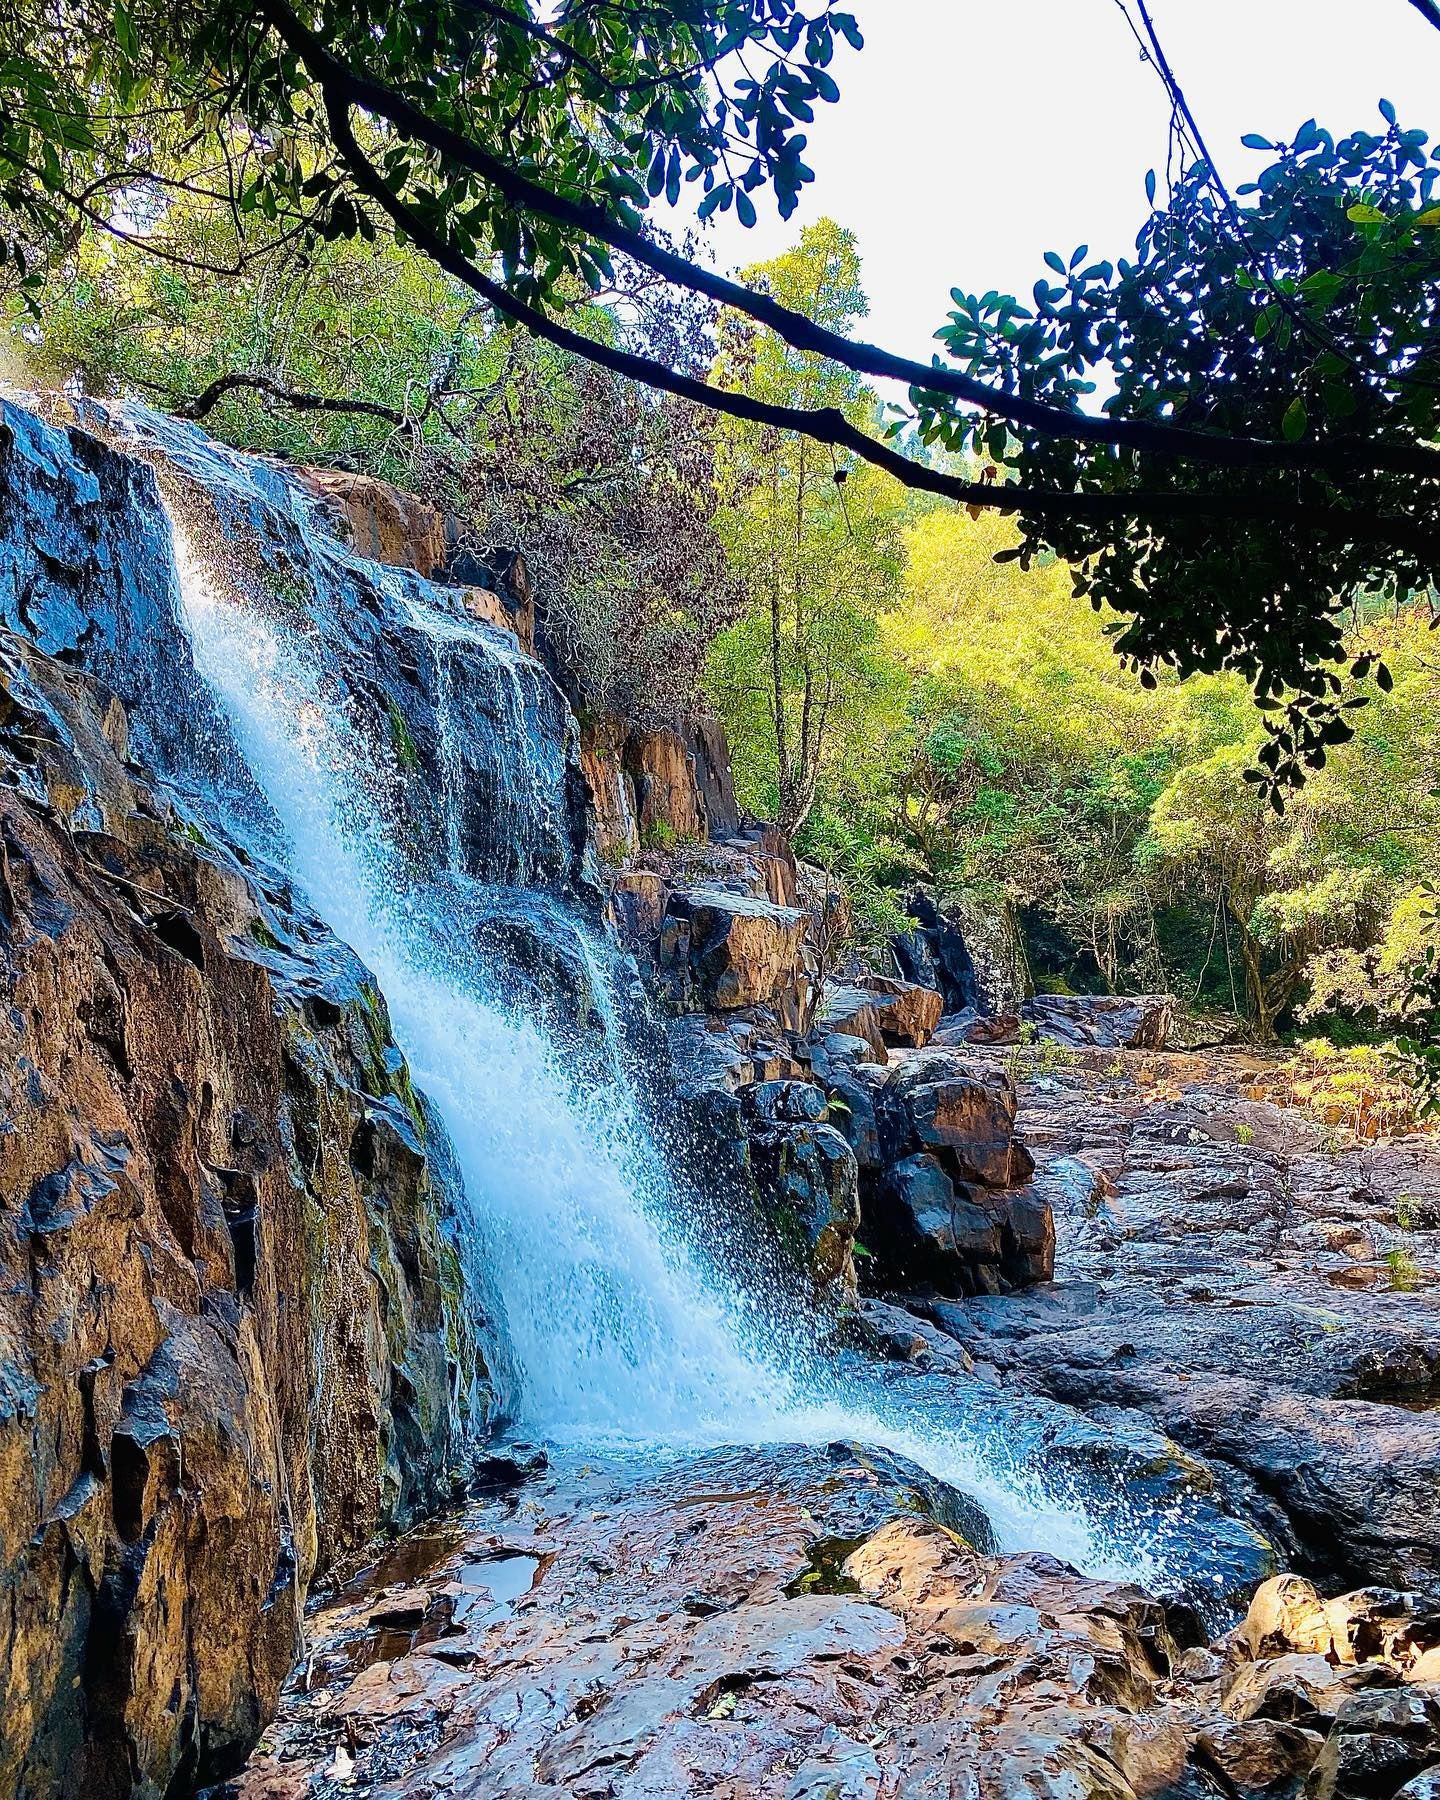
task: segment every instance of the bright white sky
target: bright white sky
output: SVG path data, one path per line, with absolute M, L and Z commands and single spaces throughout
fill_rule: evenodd
M 1158 76 L 1142 63 L 1114 0 L 850 0 L 867 38 L 862 54 L 841 47 L 834 70 L 843 98 L 818 116 L 805 158 L 818 176 L 798 214 L 785 224 L 762 202 L 759 226 L 747 233 L 727 215 L 710 232 L 721 265 L 733 266 L 771 256 L 794 240 L 802 223 L 828 213 L 858 233 L 873 309 L 864 336 L 927 361 L 953 285 L 978 293 L 992 287 L 1028 298 L 1048 247 L 1067 253 L 1084 241 L 1099 259 L 1129 251 L 1145 210 L 1143 179 L 1149 166 L 1164 171 L 1168 110 Z M 1440 133 L 1440 35 L 1404 0 L 1151 0 L 1157 30 L 1222 172 L 1237 184 L 1265 160 L 1238 144 L 1245 131 L 1290 135 L 1310 116 L 1337 132 L 1382 126 L 1375 104 L 1383 95 L 1398 106 L 1402 123 Z

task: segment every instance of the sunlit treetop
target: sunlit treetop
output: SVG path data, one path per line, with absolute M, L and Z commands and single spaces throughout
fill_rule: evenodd
M 184 5 L 137 0 L 19 0 L 0 67 L 0 227 L 8 267 L 34 297 L 84 229 L 114 233 L 164 257 L 167 198 L 181 186 L 274 226 L 269 242 L 393 234 L 430 258 L 504 318 L 611 370 L 758 425 L 802 433 L 831 447 L 841 464 L 870 461 L 915 488 L 1020 517 L 1023 557 L 1057 551 L 1076 569 L 1079 588 L 1130 618 L 1118 647 L 1145 665 L 1239 670 L 1276 714 L 1270 764 L 1284 784 L 1343 738 L 1342 693 L 1338 607 L 1366 590 L 1428 592 L 1440 570 L 1440 453 L 1435 444 L 1436 161 L 1423 136 L 1387 116 L 1384 131 L 1335 140 L 1313 123 L 1277 151 L 1250 191 L 1232 198 L 1196 156 L 1125 260 L 1057 255 L 1030 301 L 961 295 L 932 366 L 853 339 L 674 250 L 648 224 L 652 205 L 693 193 L 698 214 L 731 208 L 748 224 L 765 196 L 788 216 L 807 180 L 806 129 L 862 38 L 854 16 L 820 0 L 458 0 Z M 913 429 L 892 440 L 836 407 L 767 400 L 587 329 L 566 305 L 580 286 L 600 287 L 614 255 L 777 334 L 790 348 L 909 392 Z

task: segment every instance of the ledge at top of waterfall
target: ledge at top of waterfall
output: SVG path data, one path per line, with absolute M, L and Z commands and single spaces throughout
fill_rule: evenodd
M 553 680 L 509 635 L 466 611 L 462 591 L 368 559 L 337 539 L 315 497 L 282 467 L 225 449 L 194 427 L 135 405 L 123 414 L 123 428 L 138 452 L 153 461 L 176 531 L 176 559 L 189 613 L 206 603 L 232 619 L 248 614 L 252 646 L 266 636 L 307 688 L 295 722 L 297 734 L 314 734 L 317 713 L 331 715 L 369 766 L 371 797 L 388 813 L 399 876 L 453 873 L 485 884 L 546 890 L 594 914 L 599 900 L 586 861 L 586 805 L 574 719 Z

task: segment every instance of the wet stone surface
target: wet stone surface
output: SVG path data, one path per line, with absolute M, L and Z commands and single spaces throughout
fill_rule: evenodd
M 248 1800 L 294 1800 L 355 1794 L 438 1800 L 440 1796 L 642 1796 L 801 1797 L 1030 1794 L 1084 1796 L 1388 1793 L 1440 1761 L 1440 1691 L 1432 1685 L 1440 1616 L 1416 1596 L 1373 1589 L 1328 1602 L 1295 1576 L 1266 1583 L 1243 1624 L 1209 1648 L 1182 1650 L 1166 1608 L 1136 1587 L 1088 1579 L 1049 1556 L 983 1554 L 921 1507 L 903 1466 L 842 1444 L 825 1449 L 720 1450 L 640 1463 L 566 1455 L 509 1497 L 472 1508 L 450 1553 L 364 1595 L 350 1591 L 311 1614 L 308 1652 L 248 1772 L 229 1792 Z
M 907 1292 L 857 1301 L 852 1335 L 891 1367 L 891 1403 L 987 1411 L 1089 1487 L 1120 1486 L 1158 1521 L 1179 1492 L 1210 1556 L 1231 1532 L 1239 1608 L 1263 1577 L 1262 1537 L 1296 1573 L 1263 1581 L 1239 1624 L 1037 1554 L 1002 1554 L 967 1500 L 893 1458 L 858 1447 L 741 1449 L 623 1461 L 570 1455 L 465 1515 L 438 1555 L 391 1557 L 310 1621 L 310 1653 L 242 1783 L 241 1800 L 341 1796 L 719 1796 L 723 1800 L 1199 1796 L 1426 1800 L 1440 1789 L 1440 1425 L 1435 1412 L 1440 1332 L 1431 1291 L 1408 1270 L 1440 1266 L 1433 1143 L 1339 1144 L 1299 1114 L 1242 1097 L 1252 1072 L 1241 1060 L 1105 1052 L 1021 1081 L 1018 1126 L 1058 1225 L 1057 1280 L 1027 1292 L 957 1299 Z
M 1099 1421 L 1141 1416 L 1211 1468 L 1236 1509 L 1262 1527 L 1288 1563 L 1336 1586 L 1374 1580 L 1440 1592 L 1440 1298 L 1430 1272 L 1440 1267 L 1440 1140 L 1424 1136 L 1358 1143 L 1292 1109 L 1246 1098 L 1256 1070 L 1244 1055 L 1184 1055 L 1083 1052 L 1021 1082 L 1017 1130 L 1038 1164 L 1032 1186 L 1055 1210 L 1057 1280 L 1020 1294 L 952 1302 L 921 1295 L 897 1297 L 939 1327 L 1007 1391 L 1049 1395 Z

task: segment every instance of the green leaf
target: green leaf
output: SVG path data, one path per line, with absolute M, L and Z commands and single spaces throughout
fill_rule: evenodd
M 1373 205 L 1366 203 L 1356 203 L 1347 208 L 1346 216 L 1351 222 L 1361 224 L 1384 224 L 1387 216 Z
M 132 61 L 138 56 L 138 41 L 134 26 L 124 0 L 115 0 L 113 11 L 113 19 L 116 42 L 124 55 Z
M 1282 435 L 1287 442 L 1296 442 L 1305 435 L 1308 425 L 1308 414 L 1304 401 L 1297 396 L 1288 406 L 1282 419 Z

